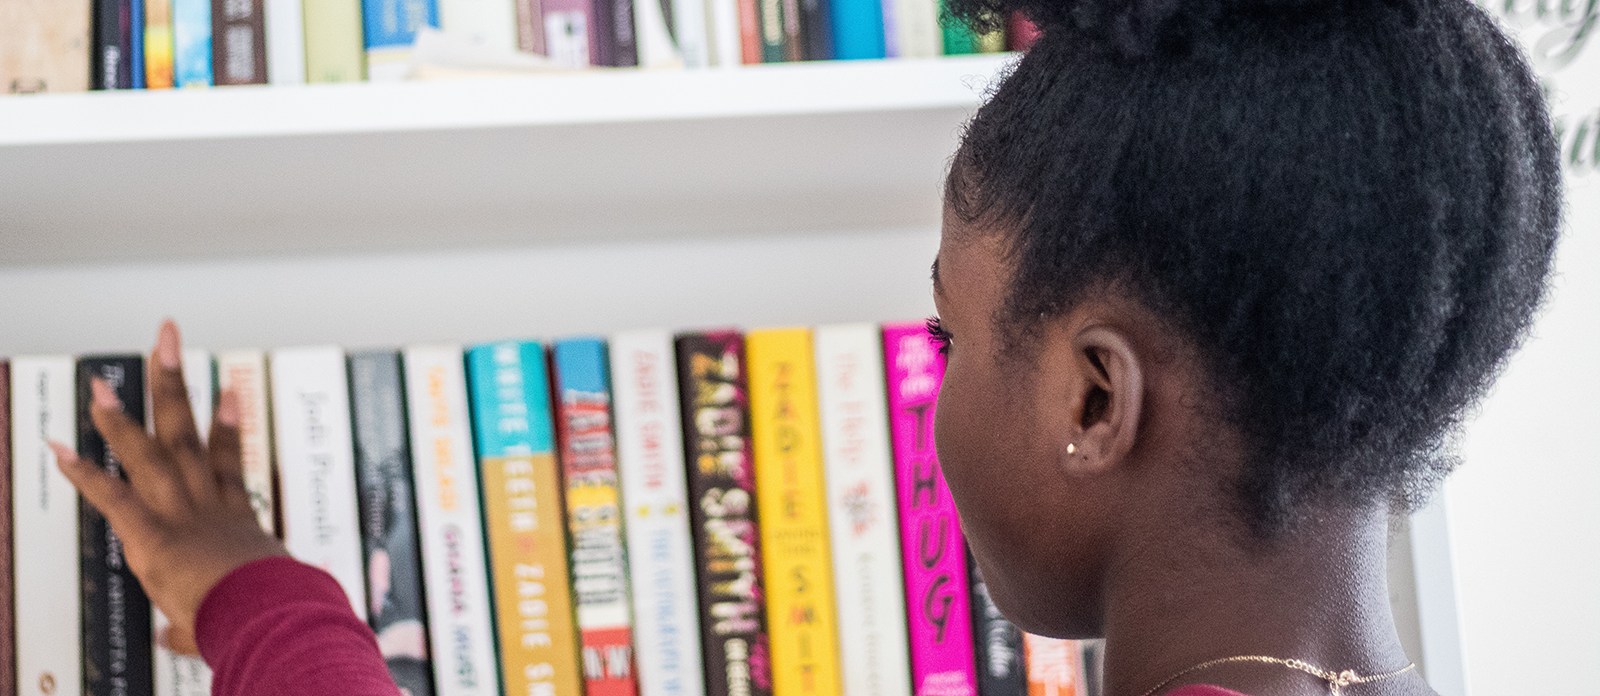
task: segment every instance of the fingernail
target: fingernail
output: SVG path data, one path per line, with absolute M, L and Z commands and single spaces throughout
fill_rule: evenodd
M 225 390 L 219 396 L 217 409 L 215 414 L 218 422 L 229 427 L 237 427 L 240 417 L 240 412 L 237 394 L 232 390 Z
M 94 403 L 101 408 L 121 410 L 122 405 L 110 384 L 101 378 L 96 377 L 91 380 L 91 390 Z
M 169 319 L 162 322 L 158 335 L 158 340 L 155 353 L 161 367 L 167 370 L 178 370 L 181 364 L 180 341 L 178 329 L 175 323 Z
M 61 462 L 70 461 L 76 458 L 76 452 L 71 448 L 61 443 L 54 441 L 48 441 L 47 443 L 56 456 L 58 465 L 59 466 Z

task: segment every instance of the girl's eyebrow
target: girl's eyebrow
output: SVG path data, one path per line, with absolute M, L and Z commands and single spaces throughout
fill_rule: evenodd
M 936 255 L 931 267 L 931 277 L 934 294 L 938 296 L 944 295 L 939 273 L 939 260 Z

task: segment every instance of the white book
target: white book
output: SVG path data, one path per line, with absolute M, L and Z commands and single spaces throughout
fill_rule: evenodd
M 677 46 L 685 66 L 691 68 L 704 68 L 710 65 L 711 42 L 709 10 L 707 0 L 671 0 L 673 32 L 677 40 Z
M 302 0 L 264 0 L 263 7 L 268 83 L 274 85 L 293 85 L 306 83 L 306 54 Z
M 18 357 L 12 361 L 12 398 L 13 508 L 17 689 L 19 696 L 79 696 L 83 693 L 80 631 L 78 492 L 59 470 L 48 440 L 72 445 L 76 434 L 75 362 L 70 356 Z
M 663 9 L 663 0 L 634 0 L 634 7 L 636 42 L 639 64 L 643 68 L 665 68 L 682 67 L 683 61 L 673 37 L 673 33 L 667 22 L 666 13 Z
M 408 347 L 403 355 L 418 523 L 430 638 L 433 649 L 433 674 L 439 696 L 498 696 L 499 689 L 477 468 L 472 444 L 462 347 L 454 345 Z
M 441 31 L 476 46 L 509 52 L 518 50 L 516 10 L 513 0 L 439 0 L 439 15 Z
M 366 619 L 365 582 L 359 534 L 356 484 L 346 363 L 343 351 L 336 347 L 311 347 L 273 350 L 269 358 L 273 427 L 282 497 L 283 539 L 291 557 L 329 572 L 345 591 L 357 616 Z
M 198 657 L 177 654 L 163 647 L 158 639 L 171 623 L 159 609 L 153 609 L 154 687 L 156 696 L 209 696 L 211 692 L 212 672 L 203 660 Z M 182 352 L 182 369 L 192 412 L 202 443 L 207 440 L 214 406 L 214 377 L 212 357 L 207 350 L 190 348 Z
M 710 34 L 708 64 L 717 67 L 736 67 L 742 65 L 742 51 L 739 18 L 738 0 L 708 0 Z
M 274 469 L 266 354 L 256 350 L 220 352 L 215 359 L 218 391 L 234 391 L 239 405 L 239 433 L 244 481 L 259 522 L 263 529 L 276 534 Z
M 688 494 L 681 434 L 674 344 L 667 331 L 638 331 L 616 335 L 609 341 L 618 462 L 631 585 L 640 696 L 700 696 L 703 692 L 703 668 L 693 551 L 688 514 Z
M 941 56 L 943 51 L 941 29 L 938 22 L 939 0 L 883 0 L 883 9 L 887 57 L 921 58 Z
M 814 334 L 834 579 L 840 638 L 842 692 L 854 696 L 897 696 L 912 693 L 896 500 L 890 446 L 882 346 L 878 327 L 871 324 L 820 326 Z

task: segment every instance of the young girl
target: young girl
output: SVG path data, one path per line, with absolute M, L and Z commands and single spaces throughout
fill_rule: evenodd
M 1518 52 L 1467 0 L 949 0 L 950 12 L 984 25 L 1016 8 L 1042 27 L 1042 36 L 971 122 L 947 180 L 944 230 L 932 281 L 939 315 L 929 326 L 949 360 L 936 423 L 939 454 L 974 554 L 998 606 L 1024 630 L 1058 637 L 1106 637 L 1106 692 L 1111 696 L 1421 695 L 1433 693 L 1400 648 L 1384 586 L 1388 519 L 1424 495 L 1458 463 L 1451 447 L 1461 421 L 1521 339 L 1543 295 L 1560 213 L 1556 150 L 1538 88 Z M 197 648 L 216 671 L 215 693 L 394 694 L 373 639 L 329 576 L 285 558 L 282 546 L 257 528 L 240 481 L 236 402 L 224 394 L 203 450 L 183 392 L 176 327 L 163 325 L 151 369 L 156 435 L 127 420 L 106 385 L 95 386 L 94 420 L 125 464 L 126 483 L 57 448 L 62 469 L 123 537 L 129 564 L 173 623 L 172 646 Z

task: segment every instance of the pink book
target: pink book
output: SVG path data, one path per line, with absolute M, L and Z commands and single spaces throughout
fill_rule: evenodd
M 899 507 L 914 696 L 976 696 L 976 678 L 966 555 L 955 505 L 938 464 L 933 435 L 935 408 L 945 362 L 931 342 L 922 323 L 886 325 L 883 330 L 889 406 Z

